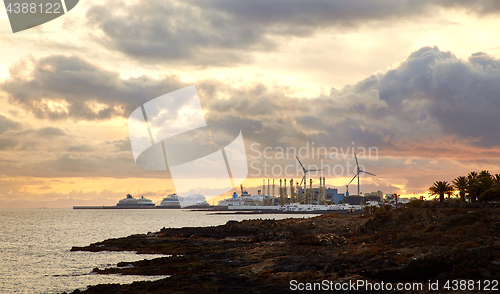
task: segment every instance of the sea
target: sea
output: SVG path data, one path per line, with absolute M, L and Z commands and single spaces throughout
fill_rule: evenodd
M 161 255 L 139 254 L 132 252 L 70 252 L 72 246 L 84 246 L 107 239 L 158 231 L 162 228 L 199 227 L 222 225 L 230 220 L 259 219 L 274 219 L 311 217 L 315 215 L 279 214 L 217 214 L 212 212 L 172 209 L 87 210 L 60 209 L 0 209 L 0 293 L 69 293 L 76 289 L 84 290 L 90 285 L 109 283 L 127 284 L 136 281 L 156 280 L 167 276 L 147 276 L 101 275 L 91 273 L 94 267 L 102 268 L 115 266 L 122 261 L 128 262 L 156 258 Z

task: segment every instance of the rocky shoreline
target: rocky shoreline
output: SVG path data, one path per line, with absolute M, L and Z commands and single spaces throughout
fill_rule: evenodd
M 164 228 L 158 232 L 107 240 L 84 247 L 73 247 L 71 251 L 135 251 L 139 253 L 165 254 L 165 257 L 128 263 L 120 263 L 117 267 L 92 270 L 98 274 L 149 275 L 169 275 L 170 277 L 151 282 L 138 282 L 128 285 L 111 284 L 91 286 L 83 292 L 75 289 L 74 293 L 290 293 L 290 281 L 308 282 L 365 280 L 375 282 L 426 282 L 432 280 L 471 279 L 475 280 L 500 279 L 500 209 L 496 208 L 418 207 L 381 212 L 374 215 L 347 215 L 329 214 L 307 219 L 264 220 L 230 221 L 222 226 L 199 228 Z

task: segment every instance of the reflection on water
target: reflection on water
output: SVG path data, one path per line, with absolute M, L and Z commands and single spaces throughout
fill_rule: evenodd
M 59 293 L 65 291 L 72 291 L 77 288 L 84 289 L 89 285 L 104 283 L 129 283 L 139 280 L 154 280 L 162 277 L 107 275 L 98 275 L 90 273 L 94 267 L 103 268 L 113 266 L 122 261 L 132 261 L 155 258 L 159 255 L 138 255 L 132 252 L 70 252 L 71 246 L 83 246 L 110 238 L 122 237 L 134 234 L 157 231 L 163 227 L 198 227 L 224 224 L 229 220 L 239 220 L 255 218 L 271 218 L 280 219 L 290 217 L 308 217 L 308 215 L 216 215 L 200 211 L 178 210 L 83 210 L 61 209 L 0 209 L 0 293 Z

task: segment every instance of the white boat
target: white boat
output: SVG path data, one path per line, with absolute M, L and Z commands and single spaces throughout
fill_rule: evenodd
M 165 208 L 185 208 L 202 207 L 206 207 L 210 205 L 206 200 L 205 196 L 200 194 L 191 194 L 187 196 L 183 197 L 178 195 L 174 193 L 163 199 L 158 207 Z
M 351 209 L 355 209 L 355 207 L 351 205 L 346 203 L 341 203 L 343 204 L 337 204 L 329 205 L 327 209 L 327 210 L 336 211 L 346 211 Z
M 209 204 L 206 200 L 205 196 L 198 193 L 199 194 L 191 194 L 185 197 L 181 197 L 180 200 L 180 205 L 182 208 L 201 207 L 205 207 L 209 206 Z
M 174 193 L 175 194 L 170 194 L 170 195 L 162 200 L 159 206 L 161 207 L 176 208 L 180 208 L 180 203 L 179 196 L 178 196 Z
M 141 198 L 133 198 L 132 194 L 127 194 L 126 198 L 120 200 L 116 205 L 118 207 L 153 207 L 155 204 L 149 199 L 144 198 L 144 196 L 141 196 Z
M 327 210 L 327 206 L 323 205 L 303 204 L 295 203 L 291 204 L 287 205 L 281 206 L 279 210 L 286 211 L 299 211 L 306 212 L 321 211 L 325 211 Z
M 262 194 L 252 195 L 250 194 L 246 191 L 245 191 L 238 197 L 236 193 L 234 193 L 232 198 L 230 198 L 223 200 L 219 202 L 219 206 L 228 206 L 226 207 L 233 206 L 262 206 L 264 197 Z

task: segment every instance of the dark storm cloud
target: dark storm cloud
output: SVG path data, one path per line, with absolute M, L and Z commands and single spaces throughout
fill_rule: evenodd
M 122 1 L 115 1 L 114 5 L 106 4 L 91 7 L 87 12 L 87 18 L 90 25 L 104 34 L 105 38 L 99 41 L 117 50 L 146 62 L 156 62 L 160 60 L 174 62 L 180 61 L 198 65 L 248 63 L 252 57 L 238 50 L 270 50 L 276 46 L 274 42 L 253 28 L 237 26 L 232 16 L 222 14 L 216 11 L 208 11 L 177 1 L 143 1 L 124 6 Z
M 104 142 L 100 144 L 96 142 L 83 143 L 81 139 L 65 137 L 58 137 L 42 139 L 38 137 L 34 140 L 28 131 L 17 135 L 12 134 L 0 136 L 0 148 L 3 152 L 0 156 L 0 174 L 7 174 L 11 176 L 52 177 L 107 177 L 120 178 L 133 176 L 156 177 L 165 177 L 163 173 L 153 172 L 146 172 L 136 167 L 131 152 L 124 151 L 117 152 L 114 144 Z
M 0 88 L 7 93 L 12 104 L 17 105 L 34 114 L 37 118 L 55 120 L 67 119 L 84 120 L 103 120 L 118 116 L 128 116 L 134 109 L 145 102 L 168 92 L 184 87 L 175 75 L 158 80 L 146 76 L 142 76 L 126 79 L 121 79 L 118 73 L 103 69 L 80 58 L 72 56 L 53 55 L 36 60 L 22 60 L 10 69 L 10 78 L 0 84 Z M 20 74 L 31 64 L 32 67 L 27 77 Z
M 60 145 L 66 141 L 71 141 L 72 139 L 62 129 L 54 127 L 44 127 L 36 129 L 32 128 L 27 129 L 9 130 L 0 135 L 0 148 L 5 151 L 10 151 L 14 152 L 23 151 L 29 151 L 46 149 L 53 150 L 57 150 Z
M 49 159 L 33 165 L 33 174 L 42 173 L 50 174 L 51 177 L 57 177 L 66 176 L 70 177 L 77 176 L 102 176 L 119 177 L 123 175 L 124 167 L 133 167 L 133 159 L 131 162 L 130 158 L 118 157 L 112 157 L 93 154 L 58 153 L 56 159 Z
M 317 129 L 320 128 L 324 128 L 323 122 L 321 118 L 314 117 L 309 115 L 305 115 L 307 116 L 300 116 L 295 119 L 297 123 L 304 127 L 309 128 Z
M 312 34 L 318 28 L 332 26 L 354 26 L 369 20 L 380 20 L 390 17 L 402 17 L 423 12 L 427 5 L 426 1 L 401 1 L 393 0 L 371 1 L 366 0 L 350 1 L 329 1 L 323 0 L 317 1 L 283 0 L 265 1 L 267 0 L 243 1 L 219 0 L 189 0 L 188 2 L 209 11 L 218 11 L 232 17 L 234 23 L 244 26 L 258 25 L 264 34 L 268 32 L 298 36 L 304 36 Z
M 472 54 L 468 61 L 475 65 L 481 65 L 483 68 L 483 70 L 491 70 L 495 69 L 500 68 L 500 62 L 486 53 L 480 52 L 479 52 Z M 489 66 L 492 68 L 488 69 L 488 67 Z
M 87 19 L 92 28 L 100 32 L 98 41 L 108 47 L 124 53 L 143 62 L 153 63 L 160 62 L 179 63 L 200 66 L 212 65 L 221 66 L 252 62 L 252 52 L 274 51 L 291 38 L 309 37 L 319 31 L 332 28 L 344 31 L 349 28 L 355 28 L 371 22 L 383 22 L 388 23 L 417 16 L 423 16 L 435 13 L 437 7 L 449 9 L 464 9 L 468 12 L 482 15 L 496 13 L 500 10 L 500 4 L 495 0 L 461 1 L 442 0 L 438 1 L 416 0 L 412 1 L 390 0 L 373 1 L 369 0 L 340 1 L 322 0 L 313 1 L 291 0 L 263 0 L 245 1 L 223 0 L 191 0 L 187 1 L 138 1 L 132 4 L 125 4 L 121 1 L 110 1 L 103 5 L 92 6 L 87 12 Z
M 434 2 L 435 5 L 447 8 L 452 8 L 465 9 L 469 12 L 474 13 L 481 16 L 484 15 L 497 14 L 500 10 L 500 2 L 496 0 L 439 0 Z M 426 1 L 431 3 L 434 1 Z
M 80 144 L 78 145 L 72 145 L 67 147 L 66 151 L 71 152 L 91 152 L 96 150 L 95 147 L 87 144 Z
M 140 174 L 144 172 L 136 167 L 130 149 L 130 144 L 128 140 L 108 141 L 92 141 L 78 133 L 70 133 L 60 128 L 47 126 L 40 128 L 30 128 L 15 130 L 9 130 L 0 135 L 0 174 L 6 174 L 13 176 L 51 177 L 96 176 L 125 177 Z M 153 176 L 162 176 L 153 173 Z
M 49 138 L 59 136 L 65 136 L 66 134 L 67 133 L 63 130 L 59 128 L 55 127 L 44 127 L 36 131 L 37 135 L 41 136 L 45 138 Z
M 459 60 L 449 52 L 442 52 L 436 47 L 425 47 L 411 54 L 409 58 L 396 69 L 389 71 L 381 80 L 377 87 L 382 100 L 386 101 L 389 107 L 395 113 L 399 112 L 399 118 L 409 123 L 425 125 L 429 120 L 437 123 L 441 130 L 443 135 L 451 135 L 463 139 L 474 140 L 474 144 L 489 147 L 500 145 L 500 117 L 498 113 L 500 109 L 500 62 L 484 53 L 473 54 L 468 61 Z M 432 123 L 428 122 L 428 128 L 432 129 Z
M 66 132 L 60 128 L 54 127 L 44 127 L 37 129 L 32 128 L 6 132 L 3 137 L 8 137 L 21 139 L 22 138 L 32 138 L 37 137 L 36 140 L 43 139 L 57 139 L 54 137 L 62 137 L 67 136 Z
M 378 76 L 371 76 L 353 85 L 349 85 L 339 90 L 333 88 L 329 96 L 321 96 L 309 99 L 293 98 L 286 95 L 284 90 L 256 84 L 234 88 L 219 83 L 220 93 L 213 89 L 205 102 L 210 117 L 241 127 L 248 140 L 261 143 L 263 147 L 290 146 L 301 147 L 307 142 L 315 142 L 317 146 L 351 146 L 353 141 L 358 146 L 374 146 L 384 150 L 400 150 L 414 146 L 429 146 L 446 142 L 443 146 L 422 152 L 424 157 L 436 152 L 442 156 L 459 145 L 486 148 L 500 146 L 500 115 L 500 70 L 499 61 L 484 53 L 475 53 L 467 60 L 460 60 L 450 52 L 441 51 L 436 47 L 424 47 L 414 52 L 396 68 Z M 217 96 L 229 96 L 231 99 L 216 99 Z M 200 82 L 200 89 L 204 89 L 205 82 Z M 218 88 L 213 81 L 211 89 Z
M 268 146 L 294 146 L 298 148 L 306 142 L 315 142 L 317 146 L 352 146 L 352 142 L 367 147 L 371 146 L 394 150 L 415 144 L 425 145 L 446 140 L 451 144 L 463 144 L 481 147 L 490 147 L 499 145 L 500 117 L 496 114 L 500 108 L 500 61 L 484 53 L 475 53 L 467 60 L 460 60 L 450 52 L 441 51 L 436 47 L 424 47 L 412 53 L 397 67 L 384 74 L 370 76 L 353 85 L 348 85 L 341 89 L 332 89 L 329 94 L 310 98 L 289 97 L 289 88 L 256 83 L 236 86 L 212 79 L 195 82 L 209 125 L 217 135 L 217 145 L 225 145 L 232 141 L 241 130 L 246 139 Z M 147 101 L 166 93 L 186 86 L 174 76 L 157 79 L 146 77 L 123 79 L 116 73 L 98 67 L 75 57 L 51 56 L 32 61 L 33 66 L 27 75 L 19 75 L 15 66 L 11 71 L 11 78 L 2 84 L 2 89 L 8 93 L 12 103 L 17 104 L 41 118 L 53 119 L 100 120 L 116 117 L 128 117 L 130 111 Z M 131 150 L 128 141 L 110 143 L 115 151 Z M 42 136 L 65 135 L 63 130 L 44 129 Z M 91 106 L 96 102 L 101 109 L 112 109 L 103 117 Z M 77 148 L 75 144 L 68 144 L 66 148 Z M 66 110 L 56 109 L 62 104 Z
M 21 124 L 15 121 L 0 114 L 0 135 L 4 134 L 6 131 L 11 130 L 18 130 L 21 128 Z
M 500 118 L 497 113 L 500 108 L 500 69 L 498 60 L 482 52 L 475 53 L 467 60 L 458 59 L 450 52 L 441 51 L 436 47 L 424 47 L 414 52 L 398 66 L 384 74 L 374 75 L 341 89 L 331 89 L 330 94 L 307 98 L 290 97 L 288 88 L 257 83 L 236 86 L 213 79 L 195 82 L 207 120 L 217 143 L 221 146 L 229 145 L 241 129 L 250 160 L 266 147 L 272 147 L 267 155 L 272 155 L 277 147 L 298 149 L 314 142 L 314 147 L 377 147 L 382 158 L 378 160 L 363 160 L 362 164 L 370 171 L 385 178 L 400 178 L 402 173 L 413 174 L 404 185 L 415 190 L 422 189 L 434 180 L 436 175 L 446 174 L 453 170 L 465 174 L 470 166 L 484 166 L 483 159 L 497 157 L 496 153 L 481 153 L 500 144 L 499 132 Z M 123 79 L 115 72 L 109 71 L 75 57 L 52 56 L 32 61 L 32 66 L 12 69 L 10 78 L 0 86 L 9 94 L 10 101 L 45 119 L 101 120 L 114 117 L 127 118 L 130 111 L 146 101 L 166 93 L 187 86 L 173 77 L 155 79 L 148 77 Z M 0 116 L 0 125 L 6 130 L 0 136 L 0 149 L 7 152 L 0 153 L 0 174 L 52 177 L 97 176 L 120 178 L 135 177 L 167 178 L 167 173 L 142 170 L 135 165 L 128 139 L 100 142 L 88 142 L 63 128 L 49 127 L 23 130 L 16 122 Z M 90 104 L 97 102 L 103 107 L 117 110 L 104 117 L 96 115 Z M 271 159 L 266 162 L 272 165 L 295 164 L 294 153 L 286 159 Z M 324 166 L 354 162 L 349 154 L 344 158 L 323 161 Z M 307 165 L 321 166 L 320 158 L 305 159 Z M 56 108 L 62 104 L 68 111 L 62 112 Z M 189 151 L 195 153 L 195 144 L 189 144 Z M 70 110 L 83 105 L 88 109 Z M 252 142 L 261 144 L 250 149 Z M 414 160 L 404 161 L 410 155 Z M 376 182 L 381 188 L 385 184 Z M 390 155 L 397 159 L 384 157 Z M 300 176 L 300 169 L 295 177 Z
M 18 143 L 14 140 L 9 138 L 0 138 L 0 150 L 4 151 L 6 150 L 10 150 L 14 148 Z

